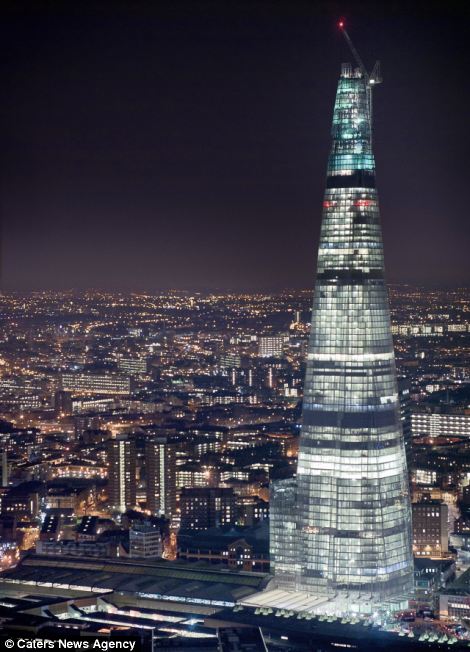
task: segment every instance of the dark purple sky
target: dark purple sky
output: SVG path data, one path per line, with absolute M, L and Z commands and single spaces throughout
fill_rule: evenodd
M 375 94 L 375 142 L 388 280 L 440 286 L 470 284 L 469 245 L 470 65 L 468 15 L 456 5 L 402 2 L 346 3 L 227 1 L 93 2 L 27 3 L 15 0 L 0 12 L 0 78 L 1 188 L 4 240 L 4 286 L 8 289 L 94 287 L 120 289 L 194 288 L 269 289 L 312 287 L 333 102 L 341 62 L 351 58 L 335 23 L 344 14 L 350 34 L 367 65 L 381 58 L 384 83 Z

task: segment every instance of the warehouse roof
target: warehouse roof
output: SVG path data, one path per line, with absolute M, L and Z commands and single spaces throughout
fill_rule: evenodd
M 161 560 L 146 562 L 75 558 L 29 555 L 16 567 L 0 575 L 0 590 L 16 584 L 25 588 L 33 585 L 74 592 L 84 592 L 102 593 L 118 591 L 124 594 L 135 594 L 139 597 L 225 606 L 233 604 L 239 599 L 262 589 L 267 583 L 269 576 L 261 573 L 238 572 L 224 568 L 215 569 L 209 565 Z

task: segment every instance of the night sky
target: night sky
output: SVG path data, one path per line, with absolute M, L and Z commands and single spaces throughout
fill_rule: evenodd
M 335 22 L 344 15 L 349 32 L 368 67 L 380 58 L 384 81 L 375 94 L 375 148 L 388 281 L 441 287 L 470 284 L 469 245 L 470 136 L 469 115 L 470 99 L 469 12 L 448 3 L 321 3 L 296 1 L 258 2 L 74 2 L 26 4 L 20 1 L 4 3 L 0 16 L 0 68 L 1 198 L 3 229 L 3 286 L 9 290 L 91 288 L 126 290 L 190 289 L 275 290 L 312 287 L 335 91 L 341 63 L 352 59 Z

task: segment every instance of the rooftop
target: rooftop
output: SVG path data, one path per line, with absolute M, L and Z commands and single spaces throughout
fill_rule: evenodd
M 109 560 L 29 555 L 15 568 L 0 574 L 0 593 L 6 591 L 11 592 L 24 586 L 29 592 L 32 586 L 53 588 L 57 595 L 79 595 L 85 593 L 104 593 L 116 591 L 129 595 L 135 594 L 137 597 L 216 606 L 233 606 L 238 600 L 263 589 L 269 578 L 268 574 L 240 572 L 221 567 L 216 569 L 210 565 L 204 564 L 162 560 L 154 560 L 150 562 Z
M 447 594 L 458 595 L 470 595 L 470 568 L 469 568 L 445 589 L 442 590 Z

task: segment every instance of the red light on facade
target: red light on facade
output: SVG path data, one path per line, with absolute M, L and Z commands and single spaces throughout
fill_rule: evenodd
M 368 199 L 362 199 L 354 202 L 354 206 L 358 207 L 362 207 L 369 206 L 373 204 L 373 201 Z
M 342 21 L 341 20 L 338 24 L 339 28 L 341 28 L 341 30 L 344 26 L 344 22 Z
M 329 201 L 324 201 L 323 203 L 323 207 L 325 208 L 329 208 L 334 206 L 335 204 L 335 202 Z

